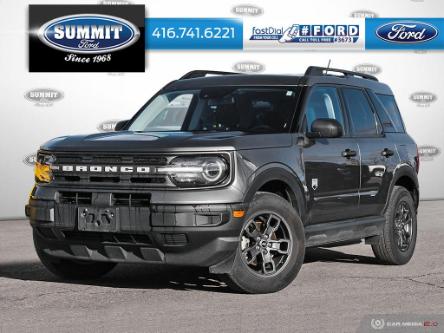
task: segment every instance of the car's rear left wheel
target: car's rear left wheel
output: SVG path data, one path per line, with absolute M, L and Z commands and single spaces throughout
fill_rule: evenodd
M 378 239 L 376 243 L 372 244 L 372 248 L 376 258 L 384 263 L 394 265 L 401 265 L 405 264 L 412 258 L 416 244 L 417 230 L 417 221 L 416 208 L 411 194 L 406 188 L 399 186 L 395 186 L 392 192 L 388 206 L 385 215 L 386 221 L 384 226 L 383 233 Z

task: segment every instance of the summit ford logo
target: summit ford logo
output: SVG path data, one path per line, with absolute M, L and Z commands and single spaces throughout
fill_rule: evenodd
M 105 5 L 29 5 L 29 72 L 145 72 L 145 5 L 135 5 L 107 4 Z
M 419 43 L 429 41 L 435 38 L 438 34 L 438 30 L 433 26 L 429 24 L 421 22 L 413 21 L 400 21 L 398 22 L 392 22 L 382 25 L 376 29 L 376 35 L 381 39 L 388 42 L 397 43 Z
M 25 98 L 29 101 L 35 103 L 36 106 L 49 106 L 53 105 L 53 102 L 61 100 L 64 96 L 65 95 L 61 92 L 53 89 L 39 88 L 40 89 L 35 89 L 27 91 L 24 95 Z
M 70 15 L 54 19 L 42 25 L 38 32 L 38 36 L 41 41 L 48 46 L 55 49 L 67 52 L 84 53 L 94 54 L 112 52 L 126 48 L 136 42 L 140 35 L 139 29 L 133 24 L 127 20 L 112 16 L 97 14 L 80 14 L 78 15 Z

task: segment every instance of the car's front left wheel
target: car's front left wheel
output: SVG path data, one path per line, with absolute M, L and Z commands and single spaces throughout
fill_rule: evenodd
M 305 239 L 302 221 L 294 208 L 283 198 L 275 194 L 262 192 L 256 195 L 248 210 L 240 236 L 240 240 L 231 272 L 223 276 L 229 286 L 236 290 L 246 293 L 266 293 L 275 292 L 284 288 L 294 280 L 302 265 L 305 253 Z

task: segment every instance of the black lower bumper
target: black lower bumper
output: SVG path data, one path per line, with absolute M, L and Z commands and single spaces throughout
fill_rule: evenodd
M 53 201 L 31 199 L 26 208 L 26 213 L 34 230 L 35 245 L 46 254 L 60 258 L 90 260 L 94 261 L 164 263 L 175 265 L 184 265 L 210 267 L 225 261 L 233 255 L 239 243 L 239 236 L 244 218 L 236 218 L 232 216 L 232 210 L 246 210 L 245 204 L 201 205 L 150 205 L 150 207 L 118 207 L 120 217 L 119 222 L 114 230 L 100 231 L 84 231 L 79 226 L 78 205 L 72 204 L 59 204 Z

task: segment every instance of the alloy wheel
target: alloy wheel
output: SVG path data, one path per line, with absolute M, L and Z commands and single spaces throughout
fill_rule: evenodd
M 270 276 L 279 273 L 285 266 L 291 254 L 292 244 L 293 240 L 287 222 L 280 216 L 272 212 L 262 212 L 249 219 L 244 228 L 241 235 L 241 245 L 242 259 L 253 272 L 262 276 Z
M 394 237 L 399 250 L 403 252 L 407 251 L 410 246 L 412 240 L 413 234 L 413 219 L 411 210 L 409 206 L 406 201 L 401 201 L 398 205 L 395 213 L 394 220 Z

